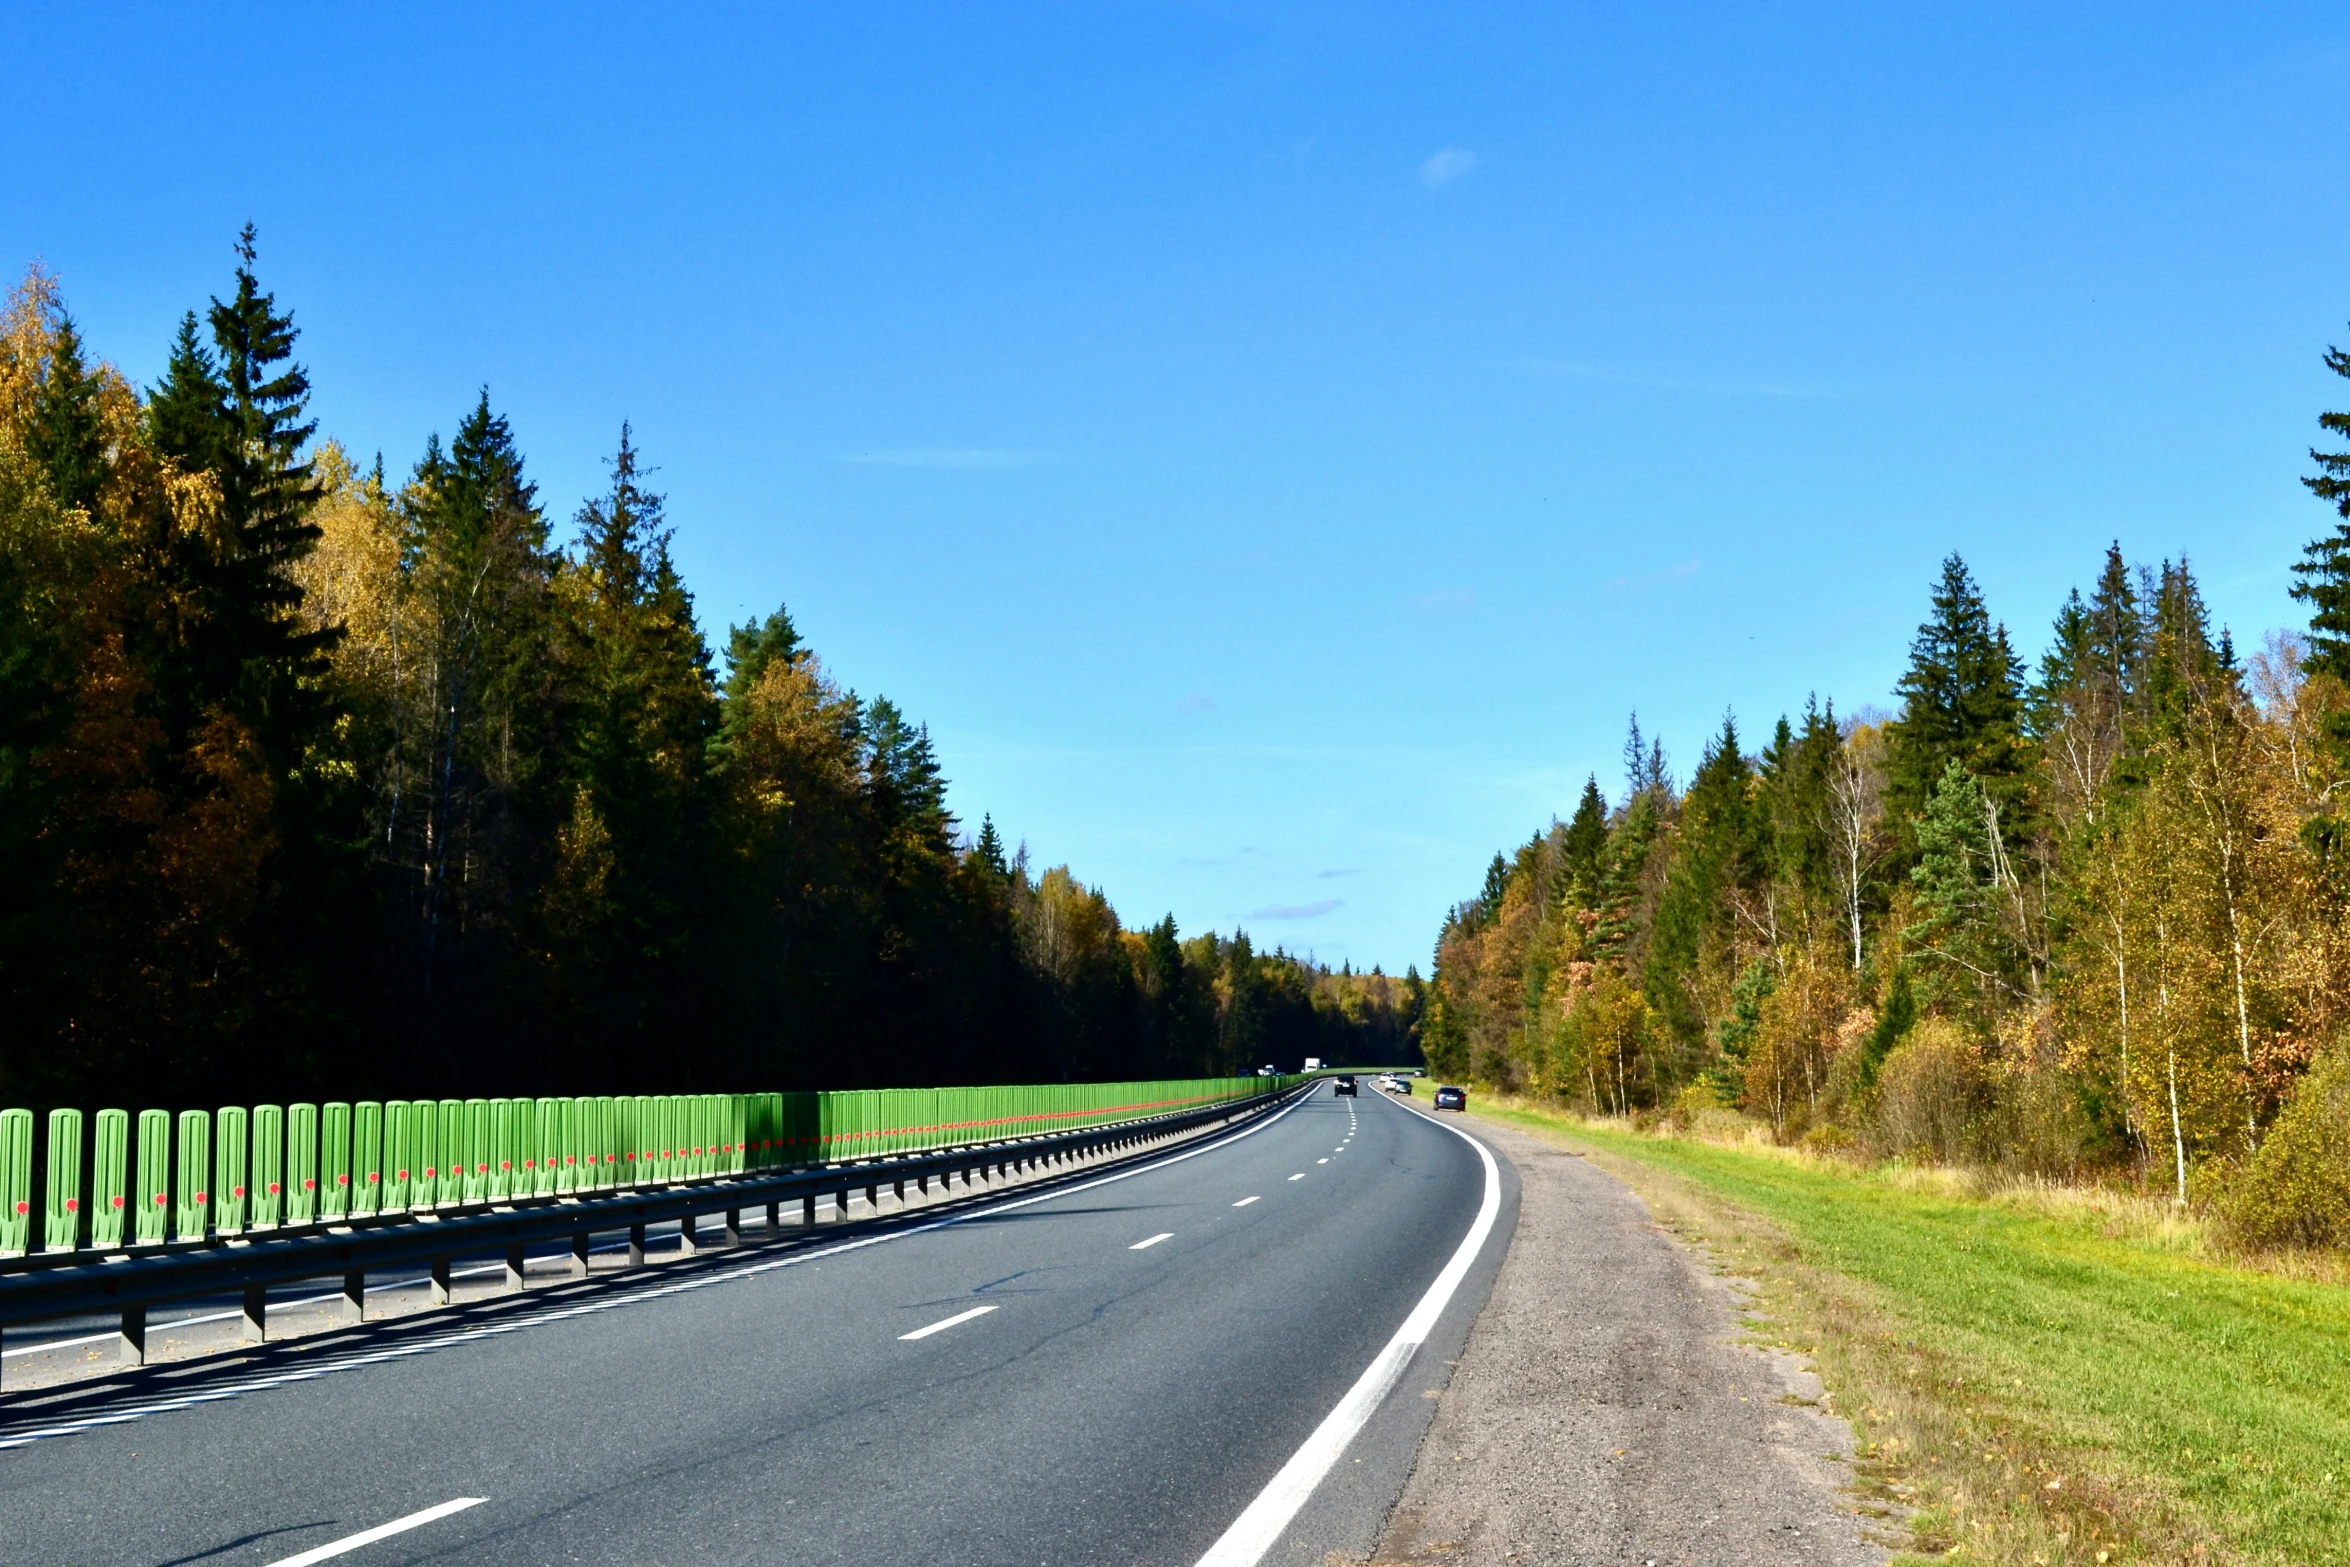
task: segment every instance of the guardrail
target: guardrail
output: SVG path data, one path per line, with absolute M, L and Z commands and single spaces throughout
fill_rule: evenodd
M 125 1111 L 98 1111 L 86 1149 L 80 1111 L 52 1111 L 44 1150 L 43 1251 L 26 1251 L 34 1202 L 33 1116 L 22 1109 L 0 1113 L 0 1327 L 119 1309 L 124 1358 L 143 1361 L 147 1306 L 242 1287 L 248 1334 L 265 1337 L 267 1285 L 342 1273 L 345 1317 L 361 1318 L 368 1270 L 429 1263 L 436 1301 L 447 1302 L 454 1258 L 504 1253 L 509 1287 L 519 1288 L 527 1246 L 570 1238 L 573 1273 L 584 1275 L 591 1233 L 627 1229 L 631 1264 L 642 1264 L 646 1225 L 679 1221 L 686 1250 L 697 1249 L 696 1216 L 723 1210 L 728 1242 L 740 1242 L 740 1212 L 764 1205 L 770 1235 L 779 1233 L 781 1204 L 798 1199 L 810 1224 L 821 1196 L 834 1196 L 845 1214 L 851 1190 L 945 1182 L 996 1166 L 1034 1167 L 1258 1109 L 1305 1079 L 1257 1077 L 1136 1083 L 830 1093 L 363 1102 L 140 1113 L 134 1165 Z

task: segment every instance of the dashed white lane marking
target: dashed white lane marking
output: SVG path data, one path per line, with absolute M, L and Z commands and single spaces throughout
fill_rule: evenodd
M 1195 1565 L 1199 1567 L 1255 1567 L 1270 1551 L 1392 1389 L 1453 1298 L 1496 1225 L 1501 1205 L 1501 1185 L 1495 1160 L 1485 1145 L 1465 1132 L 1454 1131 L 1477 1152 L 1483 1168 L 1485 1191 L 1477 1214 L 1456 1251 L 1390 1341 L 1338 1403 L 1263 1490 Z
M 901 1341 L 919 1340 L 997 1310 L 992 1304 L 971 1309 L 905 1334 L 899 1335 Z
M 1253 1195 L 1242 1199 L 1232 1204 L 1233 1207 L 1238 1208 L 1247 1206 L 1261 1200 L 1258 1196 Z
M 488 1499 L 476 1497 L 461 1497 L 271 1563 L 269 1567 L 306 1567 L 350 1552 L 481 1504 Z
M 1174 1232 L 1162 1232 L 1134 1244 L 1127 1249 L 1134 1250 L 1146 1249 L 1166 1240 L 1172 1238 Z
M 1330 1158 L 1326 1156 L 1317 1160 L 1317 1164 L 1327 1164 Z
M 1287 1180 L 1294 1181 L 1299 1180 L 1304 1178 L 1304 1171 L 1290 1176 Z

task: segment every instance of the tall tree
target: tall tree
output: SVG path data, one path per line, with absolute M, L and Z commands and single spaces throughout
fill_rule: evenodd
M 1903 819 L 1922 813 L 1951 761 L 1977 778 L 2004 807 L 2021 803 L 2026 765 L 2020 661 L 2013 654 L 2004 627 L 1993 625 L 1972 574 L 1955 552 L 1946 558 L 1931 597 L 1931 613 L 1913 640 L 1909 667 L 1898 684 L 1903 710 L 1889 727 L 1888 804 Z
M 2325 451 L 2314 447 L 2309 454 L 2319 471 L 2301 480 L 2316 497 L 2334 507 L 2341 520 L 2332 532 L 2310 542 L 2293 568 L 2299 579 L 2290 590 L 2293 597 L 2311 607 L 2306 667 L 2308 674 L 2325 674 L 2350 685 L 2350 450 Z M 2322 412 L 2318 422 L 2325 432 L 2339 439 L 2350 439 L 2350 412 Z M 2336 374 L 2350 379 L 2350 352 L 2329 345 L 2323 363 Z M 2337 745 L 2350 739 L 2350 728 L 2334 734 Z

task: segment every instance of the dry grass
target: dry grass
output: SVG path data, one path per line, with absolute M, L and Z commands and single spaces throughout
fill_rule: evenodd
M 1915 1166 L 1864 1167 L 1726 1135 L 1700 1141 L 1503 1103 L 1480 1111 L 1571 1144 L 1638 1190 L 1661 1222 L 1755 1285 L 1757 1335 L 1813 1356 L 1838 1410 L 1855 1424 L 1863 1483 L 1913 1557 L 2037 1564 L 2350 1561 L 2350 1297 L 2317 1259 L 2288 1259 L 2266 1273 L 2233 1265 L 2207 1227 L 2169 1204 L 2130 1193 Z

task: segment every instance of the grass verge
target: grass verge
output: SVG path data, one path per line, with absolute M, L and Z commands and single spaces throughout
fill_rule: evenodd
M 1543 1109 L 1488 1103 L 1477 1114 L 1573 1144 L 1638 1191 L 1660 1222 L 1757 1284 L 1760 1331 L 1813 1356 L 1840 1412 L 1854 1423 L 1864 1487 L 1908 1509 L 1908 1557 L 2035 1563 L 2350 1563 L 2350 1288 L 2247 1270 L 2202 1257 L 2181 1235 L 2087 1201 L 2004 1200 L 1928 1172 L 1861 1169 L 1762 1146 L 1731 1147 L 1595 1124 Z

